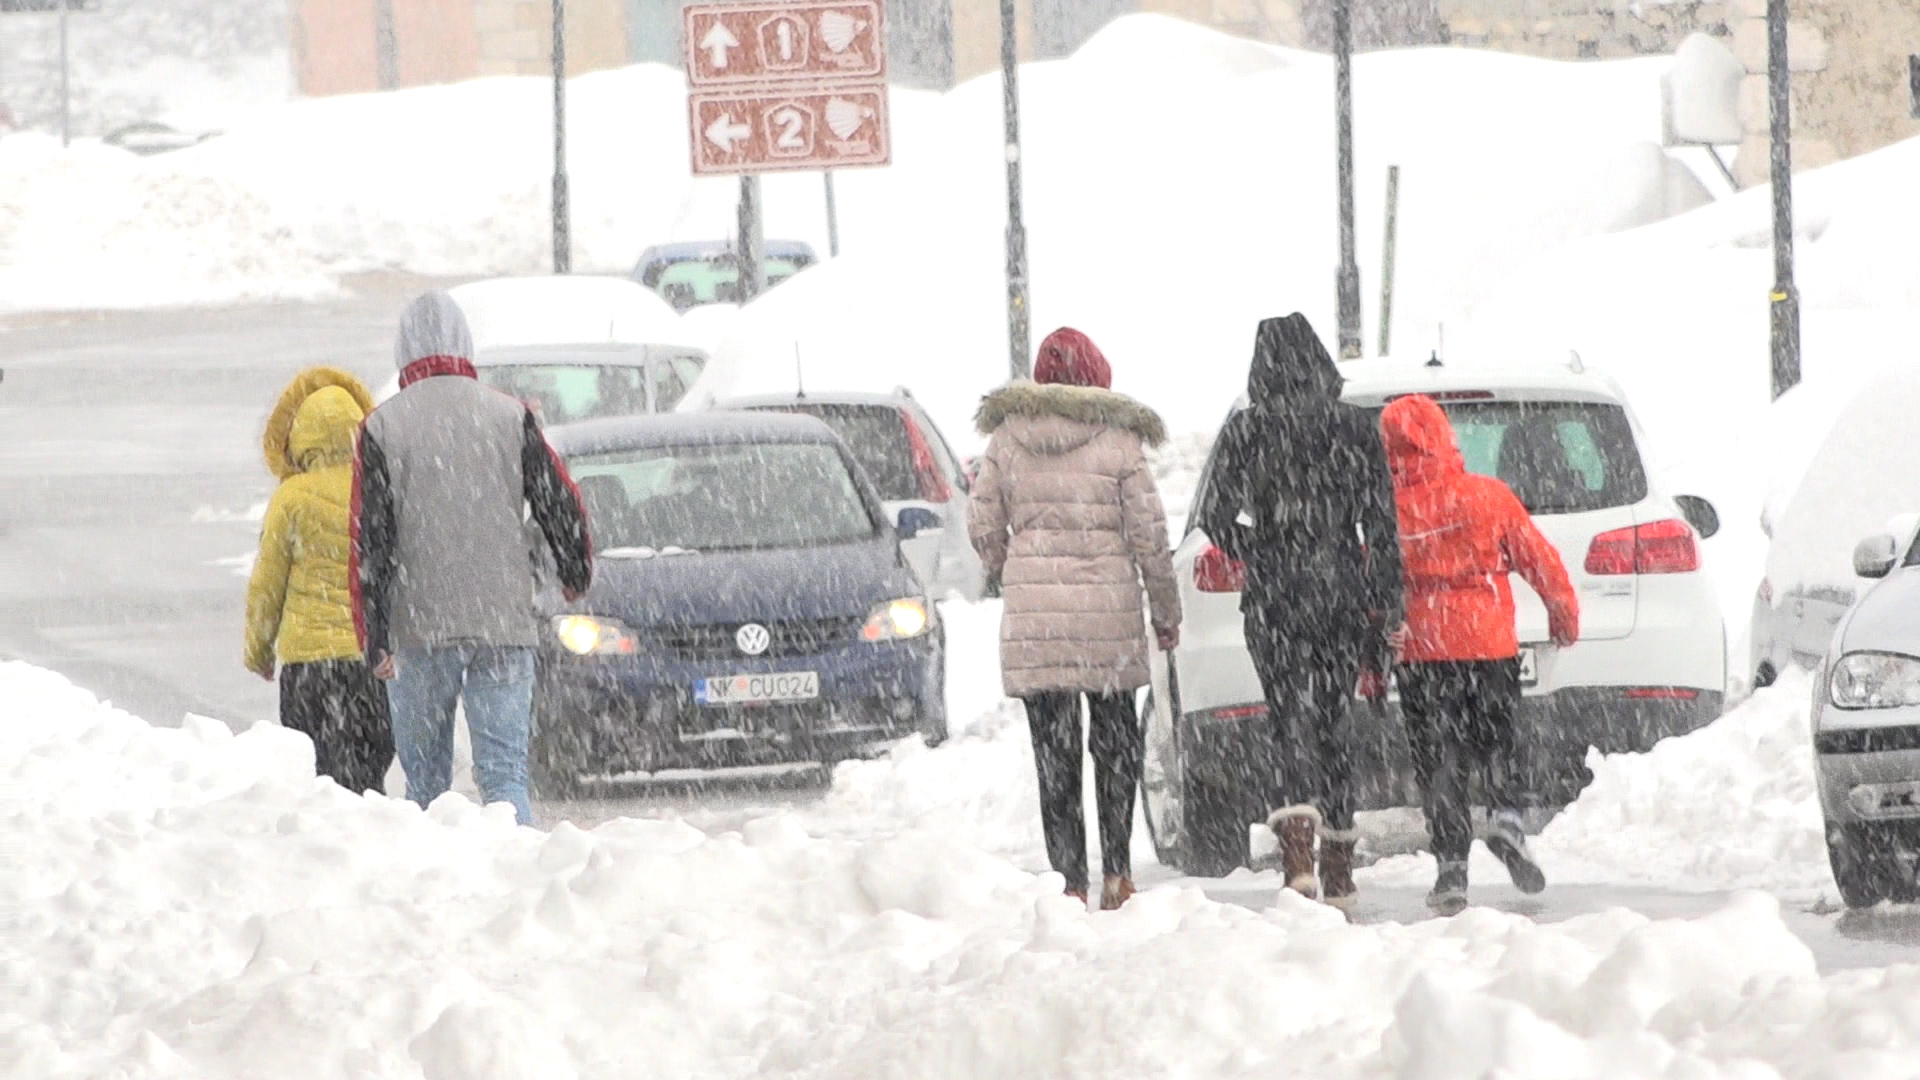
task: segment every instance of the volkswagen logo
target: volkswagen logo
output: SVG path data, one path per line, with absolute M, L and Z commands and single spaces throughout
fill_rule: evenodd
M 751 656 L 757 656 L 766 652 L 771 643 L 771 635 L 766 626 L 756 623 L 749 623 L 742 626 L 735 635 L 736 645 L 742 653 Z

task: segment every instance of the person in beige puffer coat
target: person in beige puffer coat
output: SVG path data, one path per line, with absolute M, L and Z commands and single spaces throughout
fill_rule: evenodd
M 1040 789 L 1043 827 L 1051 866 L 1065 878 L 1068 893 L 1085 899 L 1089 882 L 1081 803 L 1080 698 L 1088 698 L 1104 871 L 1102 908 L 1117 908 L 1132 892 L 1129 855 L 1134 793 L 1138 785 L 1143 751 L 1133 692 L 1148 682 L 1146 608 L 1161 649 L 1175 647 L 1181 615 L 1171 561 L 1165 515 L 1143 448 L 1164 442 L 1164 424 L 1150 408 L 1110 389 L 1110 367 L 1095 345 L 1077 330 L 1061 329 L 1042 342 L 1032 382 L 1014 382 L 984 398 L 976 422 L 990 440 L 971 494 L 968 531 L 990 581 L 998 582 L 1004 602 L 1000 653 L 1004 691 L 1026 703 Z

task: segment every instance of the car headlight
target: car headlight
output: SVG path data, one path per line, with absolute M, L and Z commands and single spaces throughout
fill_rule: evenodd
M 553 631 L 564 649 L 577 655 L 633 655 L 636 651 L 637 643 L 633 634 L 624 624 L 612 619 L 582 615 L 563 615 L 552 618 Z
M 861 631 L 862 641 L 871 642 L 910 639 L 923 635 L 933 626 L 934 619 L 925 601 L 919 598 L 903 598 L 885 602 L 876 606 L 870 614 Z
M 1836 707 L 1844 709 L 1878 709 L 1920 706 L 1920 658 L 1873 652 L 1859 652 L 1846 655 L 1833 665 L 1828 678 L 1829 698 Z

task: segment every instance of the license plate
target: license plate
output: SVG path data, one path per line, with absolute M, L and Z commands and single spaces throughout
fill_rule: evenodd
M 818 699 L 819 693 L 818 672 L 807 671 L 714 677 L 696 680 L 694 687 L 695 702 L 702 705 L 734 705 Z
M 1538 674 L 1537 653 L 1536 649 L 1532 647 L 1523 647 L 1518 651 L 1520 684 L 1524 687 L 1537 686 L 1539 678 Z

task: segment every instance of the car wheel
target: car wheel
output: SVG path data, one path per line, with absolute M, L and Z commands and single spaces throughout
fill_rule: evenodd
M 921 719 L 919 730 L 928 748 L 941 746 L 949 738 L 949 727 L 944 703 L 938 704 L 929 701 L 919 710 Z
M 574 751 L 576 741 L 551 711 L 536 707 L 533 727 L 529 742 L 529 779 L 533 796 L 546 800 L 563 800 L 575 797 L 579 792 L 579 757 Z
M 1871 907 L 1881 902 L 1920 899 L 1920 883 L 1903 880 L 1893 836 L 1884 830 L 1862 825 L 1828 826 L 1827 837 L 1830 865 L 1842 899 L 1850 909 Z

